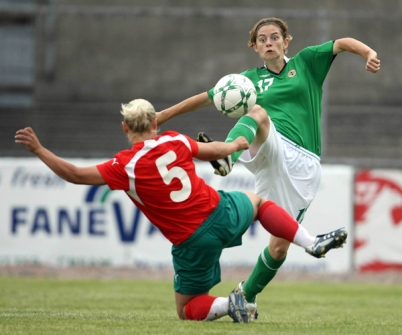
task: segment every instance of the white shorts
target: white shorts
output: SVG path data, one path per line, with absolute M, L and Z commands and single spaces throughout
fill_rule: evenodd
M 239 159 L 255 176 L 255 193 L 265 198 L 275 202 L 286 210 L 299 222 L 301 222 L 307 209 L 317 193 L 321 179 L 321 171 L 320 158 L 313 153 L 301 147 L 277 132 L 274 125 L 270 120 L 270 131 L 267 140 L 263 143 L 254 157 L 251 157 L 249 150 L 244 151 Z

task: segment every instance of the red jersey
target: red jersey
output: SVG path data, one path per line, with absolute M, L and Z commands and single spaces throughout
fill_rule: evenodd
M 167 131 L 151 140 L 135 143 L 131 149 L 122 151 L 115 155 L 114 158 L 102 164 L 97 165 L 98 170 L 111 190 L 124 190 L 133 202 L 154 225 L 159 228 L 165 237 L 175 245 L 182 243 L 204 222 L 218 205 L 220 197 L 217 191 L 208 185 L 196 174 L 195 165 L 193 159 L 198 153 L 198 143 L 186 136 L 173 131 Z

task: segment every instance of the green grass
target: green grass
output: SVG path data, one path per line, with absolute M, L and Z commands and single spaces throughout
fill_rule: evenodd
M 19 277 L 0 277 L 0 334 L 53 334 L 176 334 L 307 334 L 311 335 L 348 334 L 402 334 L 402 285 L 386 285 L 355 283 L 303 283 L 274 282 L 260 295 L 258 300 L 260 316 L 259 320 L 251 324 L 234 324 L 228 316 L 213 322 L 180 321 L 177 317 L 171 281 L 117 280 L 77 280 L 25 278 Z M 215 295 L 227 296 L 237 282 L 225 282 L 216 286 L 211 293 Z

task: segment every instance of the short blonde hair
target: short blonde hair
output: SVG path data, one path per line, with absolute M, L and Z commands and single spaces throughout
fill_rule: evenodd
M 122 108 L 121 113 L 124 117 L 124 121 L 130 130 L 137 133 L 142 133 L 148 131 L 153 121 L 156 117 L 156 113 L 154 108 L 152 104 L 148 101 L 143 99 L 135 99 L 126 104 L 122 104 Z

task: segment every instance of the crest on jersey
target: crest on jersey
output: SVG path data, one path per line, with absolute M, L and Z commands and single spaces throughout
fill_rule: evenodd
M 290 77 L 290 78 L 295 76 L 297 72 L 295 72 L 297 71 L 293 69 L 288 72 L 288 77 Z

